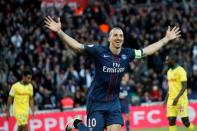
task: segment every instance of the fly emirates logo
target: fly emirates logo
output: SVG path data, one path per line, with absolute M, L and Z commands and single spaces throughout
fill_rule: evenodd
M 111 68 L 112 67 L 103 66 L 103 72 L 112 73 L 119 73 L 124 72 L 125 68 L 123 66 L 121 69 L 120 64 L 121 63 L 114 63 L 113 61 L 113 67 Z

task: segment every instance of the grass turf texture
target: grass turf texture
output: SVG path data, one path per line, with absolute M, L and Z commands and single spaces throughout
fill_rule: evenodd
M 168 131 L 168 128 L 153 128 L 152 129 L 148 129 L 134 130 L 130 130 L 133 131 Z M 183 127 L 177 127 L 177 131 L 187 131 L 187 128 Z M 197 131 L 197 127 L 195 125 L 195 131 Z

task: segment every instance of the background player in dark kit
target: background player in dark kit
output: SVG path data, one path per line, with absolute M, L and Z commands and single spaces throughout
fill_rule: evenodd
M 129 93 L 130 93 L 129 78 L 129 73 L 125 73 L 122 78 L 121 84 L 120 87 L 120 93 L 119 95 L 121 107 L 121 112 L 124 114 L 126 126 L 126 131 L 130 131 L 130 127 L 129 116 L 129 104 L 130 98 Z

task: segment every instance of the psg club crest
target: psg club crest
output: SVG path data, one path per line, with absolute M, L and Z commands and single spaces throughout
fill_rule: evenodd
M 122 56 L 121 54 L 121 58 L 124 60 L 128 58 L 127 57 L 124 53 Z

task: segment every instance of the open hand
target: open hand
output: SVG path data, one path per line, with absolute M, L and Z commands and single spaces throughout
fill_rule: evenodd
M 171 28 L 169 25 L 168 28 L 166 32 L 166 36 L 165 36 L 169 41 L 179 37 L 182 35 L 180 34 L 181 32 L 178 26 L 177 28 L 176 26 L 171 29 Z
M 45 22 L 45 27 L 46 27 L 50 30 L 56 32 L 56 33 L 61 30 L 61 24 L 60 19 L 59 17 L 57 22 L 53 20 L 50 16 L 46 16 L 48 17 L 45 17 L 44 24 Z

